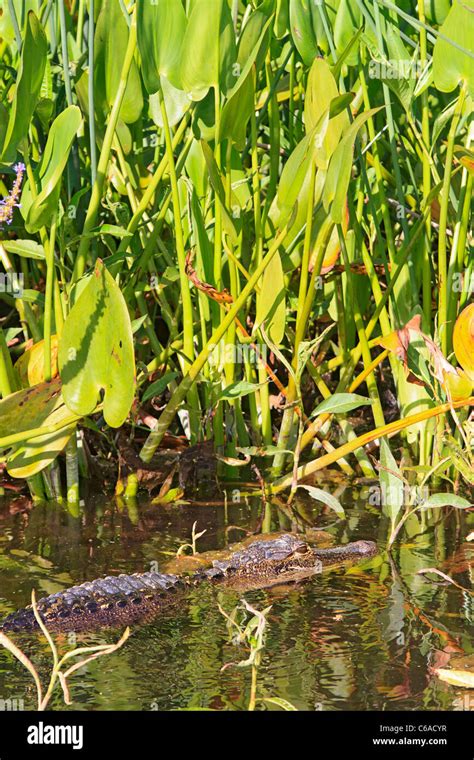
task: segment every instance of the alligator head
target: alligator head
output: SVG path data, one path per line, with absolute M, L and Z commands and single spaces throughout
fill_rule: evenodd
M 378 549 L 374 542 L 362 540 L 339 546 L 326 549 L 319 549 L 311 546 L 301 537 L 291 534 L 285 534 L 273 539 L 255 541 L 244 549 L 231 555 L 226 561 L 213 561 L 213 568 L 197 573 L 195 577 L 217 580 L 226 579 L 228 583 L 240 588 L 242 584 L 238 581 L 246 581 L 248 586 L 256 588 L 282 583 L 320 572 L 327 567 L 349 562 L 356 562 L 375 555 Z

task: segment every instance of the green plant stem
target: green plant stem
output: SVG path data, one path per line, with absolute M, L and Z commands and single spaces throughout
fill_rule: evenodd
M 21 54 L 22 46 L 22 40 L 21 33 L 17 18 L 15 6 L 13 0 L 8 0 L 8 7 L 15 36 L 15 38 L 19 54 Z
M 295 336 L 293 350 L 292 368 L 296 372 L 298 360 L 298 351 L 306 330 L 307 322 L 316 291 L 314 286 L 315 276 L 310 278 L 310 283 L 308 291 L 308 274 L 311 251 L 311 242 L 313 226 L 314 198 L 316 171 L 316 165 L 313 159 L 310 168 L 310 182 L 308 198 L 308 206 L 302 258 L 297 308 Z M 294 424 L 295 412 L 293 405 L 298 392 L 293 376 L 289 373 L 286 395 L 286 406 L 283 416 L 277 446 L 280 451 L 273 460 L 273 473 L 275 477 L 280 474 L 287 456 L 284 452 L 288 447 Z
M 77 21 L 76 40 L 76 44 L 79 49 L 82 49 L 82 41 L 83 31 L 85 12 L 86 0 L 79 0 L 78 17 Z M 89 6 L 90 10 L 89 21 L 89 25 L 91 17 L 93 18 L 93 0 L 89 0 L 90 5 Z M 71 6 L 71 14 L 74 12 Z M 94 25 L 92 24 L 92 30 Z
M 189 282 L 186 272 L 186 257 L 182 224 L 181 211 L 175 161 L 174 160 L 172 141 L 167 114 L 165 101 L 162 89 L 160 88 L 159 97 L 165 135 L 166 150 L 171 183 L 175 238 L 180 280 L 181 299 L 183 312 L 183 341 L 184 353 L 187 357 L 182 364 L 183 374 L 187 371 L 194 355 L 194 336 L 193 313 Z M 191 439 L 194 444 L 197 440 L 198 426 L 198 399 L 196 390 L 192 388 L 189 394 L 189 400 L 192 412 L 190 421 L 191 433 Z
M 67 40 L 67 34 L 65 13 L 64 0 L 59 0 L 58 4 L 61 36 L 61 49 L 62 61 L 63 75 L 67 102 L 69 106 L 73 104 L 71 82 L 69 70 L 69 60 Z
M 358 336 L 361 347 L 363 361 L 365 368 L 369 367 L 372 362 L 368 340 L 363 321 L 353 280 L 353 276 L 350 269 L 347 249 L 343 234 L 342 228 L 338 226 L 339 239 L 341 247 L 347 280 L 348 286 L 348 302 L 351 304 Z M 373 402 L 372 407 L 375 425 L 381 427 L 385 424 L 385 420 L 375 377 L 372 370 L 367 376 L 366 381 L 369 395 Z
M 97 177 L 97 152 L 95 126 L 95 106 L 94 81 L 94 0 L 89 0 L 88 31 L 88 98 L 89 120 L 89 141 L 90 159 L 91 181 L 91 186 L 94 187 Z M 84 12 L 84 8 L 85 0 L 81 0 L 82 15 Z
M 452 294 L 460 291 L 466 293 L 471 289 L 467 271 L 463 271 L 465 267 L 466 252 L 466 244 L 470 223 L 472 200 L 473 174 L 464 166 L 462 175 L 458 201 L 457 216 L 452 242 L 451 254 L 448 269 L 448 292 Z M 453 295 L 448 301 L 448 310 L 447 329 L 449 334 L 448 339 L 448 345 L 452 345 L 452 337 L 458 305 L 461 309 L 464 301 L 461 295 L 457 304 L 457 298 Z M 466 148 L 469 150 L 474 139 L 474 121 L 471 121 L 466 137 Z M 460 278 L 463 274 L 463 289 L 460 288 Z M 459 283 L 454 283 L 457 275 Z M 468 258 L 473 259 L 472 255 Z
M 66 469 L 67 503 L 70 504 L 77 504 L 79 501 L 80 490 L 79 492 L 79 466 L 77 440 L 77 433 L 75 428 L 65 448 Z
M 421 232 L 424 228 L 426 217 L 426 211 L 425 214 L 417 223 L 408 242 L 398 254 L 398 260 L 389 284 L 368 323 L 366 329 L 367 338 L 370 338 L 378 322 L 381 312 L 386 306 L 392 293 L 394 286 L 402 272 L 405 264 Z M 351 368 L 355 366 L 359 360 L 362 352 L 361 345 L 360 344 L 350 351 Z M 345 357 L 338 356 L 328 361 L 324 369 L 333 369 L 345 362 Z
M 254 260 L 257 267 L 262 259 L 263 247 L 260 172 L 257 141 L 257 126 L 256 122 L 255 109 L 252 109 L 250 121 L 251 123 L 251 149 L 252 183 L 253 206 L 255 237 Z M 260 405 L 261 429 L 261 436 L 266 445 L 272 444 L 272 434 L 271 413 L 269 399 L 269 393 L 265 369 L 259 360 L 257 368 L 258 378 L 260 386 L 258 393 L 258 397 Z M 256 74 L 254 71 L 254 93 L 256 88 Z M 258 412 L 254 422 L 258 419 Z
M 108 165 L 114 136 L 125 93 L 130 70 L 134 57 L 136 45 L 136 11 L 134 11 L 130 28 L 128 43 L 122 67 L 119 84 L 115 98 L 109 117 L 97 168 L 97 175 L 94 183 L 83 229 L 83 233 L 79 246 L 74 267 L 72 283 L 81 278 L 85 271 L 90 241 L 89 234 L 95 226 L 103 194 Z M 95 118 L 92 113 L 89 118 Z
M 256 706 L 257 694 L 257 687 L 258 669 L 254 663 L 251 667 L 251 688 L 249 702 L 248 707 L 248 711 L 254 711 Z
M 438 242 L 438 327 L 442 352 L 447 357 L 450 351 L 449 338 L 449 332 L 447 328 L 448 310 L 448 268 L 447 245 L 447 225 L 449 210 L 449 198 L 455 138 L 467 91 L 464 85 L 460 92 L 452 119 L 447 142 L 444 176 L 440 200 L 440 212 Z
M 2 328 L 0 328 L 0 393 L 3 398 L 7 397 L 17 389 L 17 384 L 15 378 L 13 367 L 10 354 Z
M 229 326 L 235 318 L 249 296 L 253 291 L 261 276 L 275 254 L 284 239 L 288 229 L 288 224 L 276 237 L 267 254 L 253 273 L 237 299 L 212 334 L 209 340 L 191 366 L 158 419 L 157 425 L 150 433 L 147 440 L 141 450 L 140 457 L 144 462 L 150 462 L 153 456 L 182 402 L 208 360 L 209 356 L 225 334 Z
M 46 250 L 46 263 L 47 269 L 45 295 L 44 324 L 44 380 L 47 381 L 51 380 L 51 344 L 52 322 L 53 296 L 53 291 L 55 274 L 54 267 L 54 252 L 56 233 L 56 220 L 51 225 L 51 232 L 48 246 Z
M 222 272 L 222 211 L 220 202 L 217 193 L 214 193 L 214 247 L 213 270 L 214 284 L 217 290 L 221 290 Z M 215 133 L 215 143 L 214 156 L 218 170 L 221 171 L 220 121 L 221 113 L 220 88 L 218 82 L 214 87 Z M 213 432 L 215 448 L 222 453 L 224 449 L 225 436 L 224 415 L 224 402 L 219 402 L 215 411 L 213 419 Z M 211 306 L 213 318 L 213 325 L 215 328 L 225 315 L 225 310 L 223 305 L 214 304 Z M 216 346 L 216 353 L 220 353 L 222 346 Z

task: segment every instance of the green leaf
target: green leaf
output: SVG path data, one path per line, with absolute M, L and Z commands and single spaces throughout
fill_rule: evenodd
M 261 446 L 237 447 L 236 450 L 239 453 L 250 456 L 261 457 L 274 456 L 280 454 L 288 454 L 294 457 L 294 451 L 289 449 L 285 450 L 281 449 L 277 446 L 273 445 L 269 445 L 267 446 Z
M 168 372 L 148 386 L 141 399 L 143 403 L 151 398 L 155 396 L 160 396 L 172 380 L 174 380 L 178 375 L 178 373 L 173 371 L 174 372 Z
M 140 53 L 144 83 L 149 94 L 156 93 L 160 86 L 160 77 L 164 75 L 175 88 L 181 88 L 180 74 L 181 50 L 187 23 L 185 12 L 181 0 L 137 0 L 137 40 Z
M 353 55 L 353 51 L 359 48 L 359 40 L 362 35 L 363 27 L 361 26 L 348 43 L 344 49 L 340 54 L 336 62 L 332 67 L 332 72 L 335 79 L 338 80 L 342 70 L 342 68 L 345 64 Z
M 354 145 L 357 134 L 362 125 L 373 115 L 378 112 L 381 108 L 373 108 L 359 115 L 346 130 L 331 159 L 323 192 L 323 200 L 325 211 L 330 210 L 331 217 L 335 223 L 342 223 L 348 189 L 351 173 Z
M 307 363 L 314 350 L 324 341 L 328 333 L 333 329 L 334 325 L 330 325 L 321 332 L 317 337 L 310 341 L 301 341 L 298 346 L 297 359 L 297 368 L 295 373 L 298 385 L 300 384 L 301 378 Z
M 59 407 L 49 414 L 42 423 L 44 427 L 64 423 L 64 427 L 61 427 L 58 431 L 34 438 L 17 448 L 7 459 L 7 471 L 12 477 L 21 478 L 29 478 L 36 474 L 52 463 L 65 447 L 76 428 L 76 422 L 71 422 L 71 412 L 62 401 Z
M 123 227 L 117 225 L 111 224 L 103 224 L 93 232 L 97 232 L 101 235 L 112 235 L 116 237 L 122 238 L 126 237 L 130 237 L 133 235 L 128 230 Z
M 322 401 L 314 410 L 311 415 L 311 417 L 324 413 L 335 414 L 342 413 L 346 413 L 365 405 L 370 405 L 374 402 L 370 399 L 353 393 L 337 393 Z
M 432 24 L 436 24 L 438 26 L 442 24 L 447 16 L 451 6 L 451 0 L 424 0 L 424 9 L 427 21 Z
M 227 99 L 222 110 L 219 137 L 221 141 L 231 137 L 238 150 L 244 150 L 246 139 L 246 128 L 254 106 L 254 98 L 253 73 L 254 65 L 272 19 L 271 17 L 264 26 L 259 38 L 246 62 L 236 83 L 227 95 Z
M 257 384 L 245 381 L 240 381 L 231 384 L 220 390 L 216 398 L 216 402 L 224 400 L 231 400 L 255 393 L 261 386 L 261 384 Z
M 433 67 L 434 83 L 438 90 L 445 92 L 450 92 L 456 88 L 461 81 L 466 83 L 471 97 L 474 97 L 474 60 L 473 51 L 474 0 L 454 0 L 453 4 L 446 19 L 441 27 L 433 49 Z
M 39 98 L 45 69 L 47 52 L 47 40 L 43 29 L 34 12 L 30 11 L 27 17 L 25 33 L 17 76 L 17 82 L 1 156 L 4 161 L 13 161 L 18 144 L 27 134 L 30 122 Z
M 460 509 L 466 509 L 470 508 L 474 505 L 464 498 L 454 494 L 446 493 L 437 493 L 429 496 L 422 504 L 422 509 L 426 509 L 439 508 L 448 506 Z
M 9 395 L 0 402 L 0 438 L 6 438 L 14 432 L 20 433 L 64 423 L 60 430 L 27 440 L 23 443 L 14 445 L 13 450 L 7 458 L 7 471 L 14 477 L 30 477 L 40 471 L 54 460 L 59 452 L 63 449 L 72 434 L 77 418 L 65 407 L 61 392 L 61 382 L 58 377 L 49 382 L 41 383 Z
M 42 426 L 46 418 L 61 405 L 61 383 L 59 377 L 49 382 L 41 383 L 29 388 L 13 393 L 0 401 L 0 440 L 12 434 L 34 429 Z
M 190 106 L 191 102 L 187 94 L 173 86 L 163 74 L 161 80 L 161 84 L 168 122 L 171 127 L 177 124 L 181 119 Z M 150 109 L 150 114 L 155 124 L 161 128 L 164 126 L 159 96 L 159 94 L 155 93 L 149 97 Z
M 135 365 L 131 324 L 126 304 L 118 286 L 99 258 L 93 275 L 80 295 L 65 321 L 59 345 L 58 360 L 63 386 L 63 397 L 69 409 L 79 415 L 91 414 L 98 404 L 101 391 L 104 391 L 103 412 L 105 420 L 111 427 L 118 427 L 125 421 L 134 399 L 135 379 Z
M 10 240 L 2 241 L 3 246 L 7 252 L 19 255 L 23 257 L 34 259 L 45 259 L 44 247 L 35 241 L 26 239 L 24 240 L 16 239 L 18 240 Z
M 220 173 L 212 151 L 206 141 L 202 140 L 201 143 L 202 150 L 207 167 L 211 184 L 214 191 L 221 205 L 223 216 L 223 225 L 226 232 L 234 244 L 237 244 L 238 234 L 237 235 L 236 221 L 231 215 L 225 204 L 225 192 Z
M 118 0 L 104 0 L 96 26 L 94 42 L 94 83 L 96 104 L 102 112 L 104 118 L 114 102 L 120 81 L 122 64 L 125 57 L 129 35 L 129 29 Z M 120 119 L 127 124 L 135 122 L 141 115 L 143 107 L 143 102 L 141 82 L 138 67 L 134 59 L 129 71 L 125 93 L 120 111 Z
M 261 39 L 261 34 L 264 28 L 267 30 L 264 42 L 260 44 L 255 61 L 257 72 L 263 66 L 270 42 L 271 31 L 267 24 L 268 16 L 260 10 L 255 10 L 247 19 L 239 37 L 237 57 L 237 61 L 243 69 L 250 58 L 255 47 Z M 270 17 L 271 22 L 274 17 Z
M 149 315 L 145 314 L 140 317 L 136 319 L 132 320 L 131 324 L 132 326 L 132 332 L 134 335 L 138 332 L 145 322 L 147 320 L 148 316 Z
M 39 305 L 43 310 L 45 301 L 44 294 L 36 290 L 30 289 L 23 289 L 18 297 L 22 301 Z
M 297 488 L 302 488 L 310 494 L 312 498 L 323 503 L 334 511 L 341 518 L 345 519 L 345 511 L 338 499 L 328 492 L 313 486 L 307 485 L 302 485 L 298 484 Z
M 404 492 L 405 494 L 404 482 L 395 459 L 391 452 L 389 444 L 386 439 L 382 438 L 380 444 L 381 466 L 379 474 L 383 512 L 391 519 L 392 531 L 395 525 L 397 517 L 404 505 Z
M 358 63 L 359 55 L 359 47 L 348 48 L 362 22 L 362 13 L 359 6 L 352 0 L 341 0 L 337 9 L 334 27 L 334 41 L 336 45 L 336 51 L 339 57 L 344 52 L 348 50 L 346 57 L 346 65 L 353 66 Z
M 283 698 L 278 697 L 262 698 L 261 702 L 262 701 L 274 705 L 280 708 L 285 711 L 297 711 L 297 708 L 293 705 L 287 700 Z
M 198 101 L 203 99 L 211 87 L 215 88 L 219 86 L 224 93 L 235 81 L 232 68 L 236 58 L 235 38 L 232 19 L 227 0 L 195 0 L 190 14 L 181 52 L 181 75 L 182 87 L 191 99 Z
M 316 58 L 309 72 L 305 98 L 304 116 L 306 131 L 308 135 L 314 130 L 320 133 L 314 136 L 318 141 L 315 151 L 315 158 L 318 167 L 326 170 L 330 159 L 338 144 L 342 133 L 348 127 L 349 119 L 347 112 L 343 110 L 337 115 L 336 110 L 341 101 L 337 85 L 328 63 L 323 58 Z M 351 101 L 353 96 L 346 94 L 343 98 L 343 108 L 347 103 L 348 95 Z M 330 112 L 333 108 L 333 119 Z M 324 119 L 329 119 L 326 125 Z
M 74 138 L 82 123 L 82 118 L 80 110 L 77 106 L 69 106 L 56 117 L 50 129 L 46 146 L 37 173 L 38 196 L 33 199 L 29 182 L 25 184 L 22 196 L 22 214 L 25 219 L 25 225 L 28 232 L 32 233 L 36 232 L 43 226 L 50 223 L 55 214 L 57 214 L 62 177 Z
M 286 316 L 286 301 L 285 297 L 286 291 L 283 269 L 279 252 L 277 251 L 266 268 L 260 281 L 260 290 L 257 294 L 256 303 L 255 329 L 258 329 L 264 322 L 265 330 L 272 343 L 279 347 L 285 334 Z
M 393 91 L 400 101 L 405 110 L 409 113 L 413 100 L 416 81 L 416 72 L 417 50 L 411 59 L 405 46 L 397 29 L 391 24 L 387 24 L 386 29 L 385 40 L 389 57 L 389 61 L 386 66 L 387 70 L 387 77 L 382 77 L 382 81 Z
M 271 206 L 269 216 L 273 224 L 280 229 L 286 225 L 289 220 L 294 219 L 288 226 L 289 231 L 283 243 L 284 248 L 288 249 L 292 242 L 301 232 L 307 220 L 308 208 L 308 200 L 310 192 L 312 172 L 311 165 L 314 154 L 313 132 L 301 140 L 292 152 L 285 165 L 281 174 L 277 195 L 274 199 Z M 324 172 L 318 171 L 316 176 L 314 202 L 318 202 L 318 177 L 323 178 Z
M 289 6 L 290 26 L 293 41 L 306 66 L 310 66 L 314 60 L 319 54 L 318 45 L 326 54 L 329 49 L 329 44 L 324 29 L 319 7 L 319 3 L 314 0 L 290 0 Z M 328 7 L 326 3 L 326 11 Z

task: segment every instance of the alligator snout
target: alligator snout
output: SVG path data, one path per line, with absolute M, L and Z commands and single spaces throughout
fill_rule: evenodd
M 376 555 L 378 551 L 377 545 L 373 541 L 365 540 L 359 540 L 350 544 L 351 549 L 356 553 L 364 557 L 370 557 Z

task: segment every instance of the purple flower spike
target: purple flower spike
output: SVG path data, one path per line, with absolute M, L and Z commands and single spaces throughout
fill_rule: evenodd
M 13 214 L 14 207 L 20 207 L 19 199 L 20 197 L 22 180 L 26 167 L 22 162 L 17 162 L 13 168 L 16 173 L 16 178 L 9 195 L 0 201 L 0 229 L 4 223 L 8 225 L 12 224 Z

